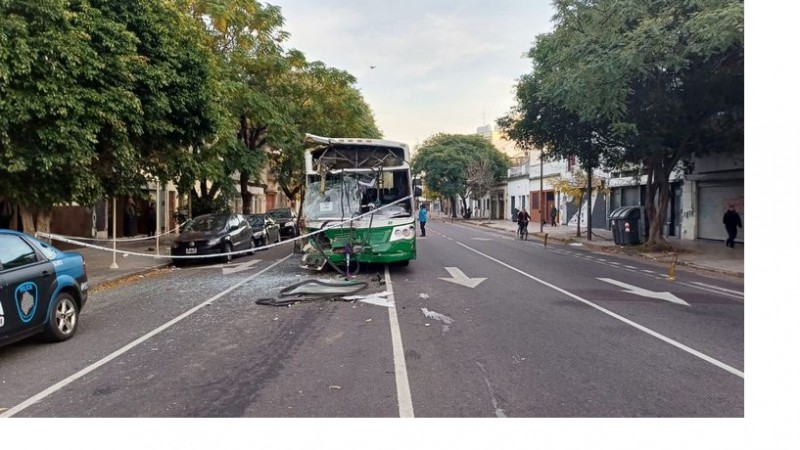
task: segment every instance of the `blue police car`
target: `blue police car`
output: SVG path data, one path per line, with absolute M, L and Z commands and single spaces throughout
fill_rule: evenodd
M 88 281 L 85 263 L 81 254 L 63 252 L 26 234 L 0 228 L 0 346 L 19 340 L 34 334 L 43 333 L 46 339 L 52 341 L 63 341 L 72 337 L 77 330 L 79 314 L 88 297 Z

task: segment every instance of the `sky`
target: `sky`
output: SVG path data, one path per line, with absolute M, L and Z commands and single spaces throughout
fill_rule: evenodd
M 398 2 L 359 0 L 287 0 L 269 2 L 280 7 L 285 20 L 284 29 L 292 35 L 285 47 L 302 51 L 309 61 L 320 61 L 331 67 L 347 71 L 357 78 L 357 87 L 371 107 L 385 139 L 404 142 L 414 147 L 436 133 L 470 134 L 486 123 L 495 127 L 495 120 L 509 112 L 514 103 L 514 86 L 518 78 L 532 70 L 531 61 L 525 55 L 531 47 L 537 35 L 551 31 L 552 8 L 549 0 L 409 0 Z

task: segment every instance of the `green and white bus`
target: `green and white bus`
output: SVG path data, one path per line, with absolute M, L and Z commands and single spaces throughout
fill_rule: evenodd
M 330 138 L 306 134 L 305 170 L 306 180 L 303 214 L 308 234 L 331 226 L 328 230 L 309 237 L 309 243 L 304 246 L 303 264 L 307 267 L 320 268 L 327 263 L 342 267 L 349 263 L 392 263 L 405 266 L 416 257 L 416 233 L 411 170 L 409 165 L 410 151 L 406 144 L 384 140 L 357 138 Z M 347 220 L 363 216 L 351 221 Z

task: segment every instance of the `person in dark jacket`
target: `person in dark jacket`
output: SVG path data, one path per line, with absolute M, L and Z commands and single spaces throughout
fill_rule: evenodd
M 147 216 L 148 236 L 155 236 L 156 232 L 156 213 L 154 204 L 151 201 L 148 205 Z
M 551 222 L 551 226 L 556 226 L 556 219 L 558 214 L 558 210 L 554 204 L 551 208 L 550 214 Z
M 740 215 L 735 211 L 735 206 L 731 203 L 723 217 L 723 223 L 728 234 L 728 238 L 726 241 L 726 247 L 734 248 L 735 240 L 737 235 L 738 229 L 742 227 L 742 223 Z
M 530 222 L 531 218 L 530 214 L 526 211 L 527 210 L 523 207 L 518 214 L 517 217 L 518 228 L 517 235 L 520 236 L 523 229 L 527 228 L 529 222 Z

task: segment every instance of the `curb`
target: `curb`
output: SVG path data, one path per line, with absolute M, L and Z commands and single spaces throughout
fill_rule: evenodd
M 144 269 L 141 269 L 134 272 L 123 274 L 116 278 L 108 279 L 90 287 L 89 293 L 93 293 L 97 291 L 102 290 L 116 283 L 126 282 L 130 280 L 173 265 L 171 262 L 161 264 Z
M 598 245 L 593 242 L 588 242 L 583 240 L 579 241 L 571 237 L 554 237 L 548 235 L 548 241 L 557 242 L 567 245 L 573 242 L 578 242 L 583 247 L 593 252 L 596 252 L 629 258 L 636 260 L 645 260 L 654 263 L 659 263 L 659 261 L 654 261 L 641 256 L 623 254 L 607 251 L 606 246 Z M 694 269 L 713 273 L 741 278 L 744 278 L 745 273 L 712 268 L 695 264 L 689 261 L 679 259 L 676 264 Z M 511 230 L 493 227 L 487 224 L 477 224 L 464 221 L 463 224 L 501 232 L 511 232 Z M 540 241 L 544 241 L 544 236 L 539 234 L 539 232 L 534 232 L 529 235 Z M 446 222 L 454 222 L 450 220 Z

